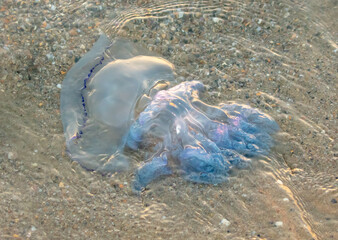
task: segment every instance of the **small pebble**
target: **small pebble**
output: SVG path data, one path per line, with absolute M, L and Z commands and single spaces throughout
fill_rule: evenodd
M 74 28 L 70 30 L 69 33 L 71 36 L 75 36 L 78 35 L 78 31 Z
M 214 23 L 217 23 L 221 21 L 222 19 L 217 17 L 213 17 L 212 19 Z
M 15 160 L 17 158 L 17 154 L 13 152 L 9 152 L 8 155 L 8 159 L 11 160 Z
M 31 229 L 32 233 L 33 232 L 37 230 L 35 226 L 32 226 Z
M 277 180 L 276 183 L 280 185 L 283 185 L 283 182 L 281 180 Z
M 336 204 L 337 202 L 337 200 L 333 198 L 332 200 L 331 198 L 331 203 Z
M 57 84 L 57 88 L 61 89 L 62 87 L 62 85 L 61 84 Z
M 51 61 L 52 60 L 54 59 L 54 55 L 51 53 L 47 53 L 49 54 L 46 54 L 47 59 Z
M 289 202 L 289 199 L 287 198 L 283 198 L 284 203 L 285 202 Z
M 184 16 L 184 12 L 180 11 L 179 12 L 178 17 L 181 18 Z
M 224 219 L 221 220 L 220 225 L 223 225 L 227 227 L 231 224 L 228 220 L 224 218 Z
M 275 226 L 278 227 L 282 227 L 283 226 L 283 222 L 281 221 L 277 221 L 276 223 L 275 221 Z

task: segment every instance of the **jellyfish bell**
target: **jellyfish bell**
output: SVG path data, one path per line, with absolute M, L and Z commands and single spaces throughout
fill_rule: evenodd
M 87 102 L 90 115 L 103 123 L 109 126 L 117 128 L 124 128 L 130 121 L 131 112 L 134 112 L 134 107 L 141 94 L 154 86 L 157 82 L 163 78 L 171 78 L 173 73 L 173 68 L 172 64 L 165 60 L 160 58 L 147 56 L 137 56 L 129 59 L 116 60 L 108 64 L 98 72 L 88 84 L 88 88 L 91 89 L 87 95 Z
M 90 51 L 77 63 L 71 69 L 63 82 L 63 87 L 61 93 L 61 114 L 66 140 L 67 150 L 71 158 L 87 169 L 105 173 L 124 170 L 128 168 L 129 164 L 127 158 L 123 153 L 127 133 L 134 118 L 136 105 L 143 95 L 150 92 L 160 82 L 169 82 L 174 80 L 174 66 L 163 58 L 144 55 L 146 51 L 125 40 L 117 40 L 111 43 L 105 36 L 101 36 Z

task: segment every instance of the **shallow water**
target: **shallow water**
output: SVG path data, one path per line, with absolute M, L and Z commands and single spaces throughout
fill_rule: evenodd
M 5 239 L 16 237 L 37 239 L 82 238 L 100 239 L 109 238 L 216 239 L 338 239 L 337 184 L 337 37 L 335 15 L 338 4 L 334 1 L 323 1 L 320 5 L 315 1 L 242 1 L 179 1 L 162 4 L 158 1 L 100 2 L 83 1 L 55 3 L 40 1 L 34 3 L 8 2 L 1 11 L 3 34 L 1 45 L 2 65 L 0 86 L 1 128 L 0 132 L 1 204 L 0 236 Z M 70 161 L 65 152 L 64 141 L 59 110 L 59 89 L 55 86 L 63 81 L 65 72 L 92 47 L 101 32 L 113 39 L 123 37 L 136 43 L 175 64 L 178 81 L 198 80 L 209 87 L 202 100 L 211 104 L 232 101 L 248 104 L 272 116 L 281 128 L 278 143 L 269 156 L 253 161 L 251 168 L 233 172 L 227 183 L 215 186 L 190 183 L 175 176 L 161 179 L 150 184 L 140 197 L 133 195 L 129 183 L 131 176 L 127 174 L 118 174 L 108 178 L 85 170 Z M 137 162 L 143 156 L 133 156 Z
M 249 106 L 232 102 L 227 104 L 221 103 L 217 106 L 210 105 L 200 100 L 200 96 L 206 89 L 201 81 L 186 81 L 167 89 L 170 84 L 174 85 L 174 65 L 162 58 L 143 55 L 132 42 L 121 38 L 110 43 L 106 36 L 102 35 L 92 48 L 67 74 L 62 84 L 60 111 L 65 134 L 67 151 L 72 160 L 77 162 L 86 169 L 109 175 L 132 169 L 130 165 L 139 166 L 132 187 L 135 191 L 139 191 L 147 186 L 153 180 L 163 175 L 172 175 L 173 167 L 183 173 L 185 179 L 198 183 L 218 184 L 226 181 L 231 168 L 244 168 L 249 166 L 252 158 L 259 158 L 269 154 L 271 147 L 275 144 L 272 135 L 279 131 L 277 123 L 267 115 Z M 138 159 L 137 163 L 131 164 L 129 155 L 124 153 L 125 147 L 138 152 L 146 151 L 144 161 Z

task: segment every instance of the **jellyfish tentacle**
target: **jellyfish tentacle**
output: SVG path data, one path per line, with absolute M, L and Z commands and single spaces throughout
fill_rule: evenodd
M 143 187 L 159 176 L 164 175 L 174 170 L 182 173 L 185 179 L 196 182 L 214 184 L 226 181 L 230 169 L 234 167 L 239 168 L 249 167 L 251 161 L 250 157 L 267 154 L 273 142 L 271 134 L 278 130 L 278 125 L 269 116 L 248 106 L 234 103 L 222 104 L 218 107 L 206 104 L 199 99 L 199 95 L 203 88 L 203 84 L 197 81 L 182 83 L 170 89 L 157 92 L 150 103 L 131 127 L 127 143 L 132 146 L 137 146 L 141 143 L 146 146 L 147 141 L 151 141 L 153 136 L 162 143 L 159 149 L 152 148 L 148 149 L 155 156 L 152 160 L 147 162 L 137 171 L 135 186 Z M 174 162 L 169 169 L 168 159 L 174 159 Z

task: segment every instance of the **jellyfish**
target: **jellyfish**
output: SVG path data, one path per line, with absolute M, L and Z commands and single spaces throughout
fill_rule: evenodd
M 247 168 L 254 157 L 268 155 L 274 143 L 273 135 L 279 130 L 278 124 L 268 115 L 252 107 L 234 102 L 223 103 L 213 106 L 199 99 L 206 88 L 201 81 L 188 81 L 175 84 L 174 65 L 161 57 L 156 56 L 125 40 L 117 40 L 112 43 L 103 35 L 93 47 L 69 72 L 64 80 L 61 95 L 61 115 L 65 133 L 67 150 L 71 158 L 81 164 L 84 168 L 106 174 L 130 169 L 130 161 L 125 149 L 146 152 L 135 170 L 132 190 L 139 192 L 154 180 L 160 177 L 177 173 L 188 181 L 210 184 L 218 184 L 226 181 L 232 168 Z
M 102 36 L 93 47 L 69 72 L 64 80 L 61 95 L 61 114 L 66 140 L 67 152 L 73 160 L 79 162 L 85 169 L 106 173 L 127 170 L 129 166 L 128 158 L 123 154 L 123 150 L 128 132 L 136 111 L 146 104 L 146 100 L 144 96 L 160 86 L 174 80 L 174 66 L 166 60 L 160 57 L 145 55 L 143 50 L 139 50 L 134 44 L 123 40 L 115 41 L 112 45 L 106 37 Z

